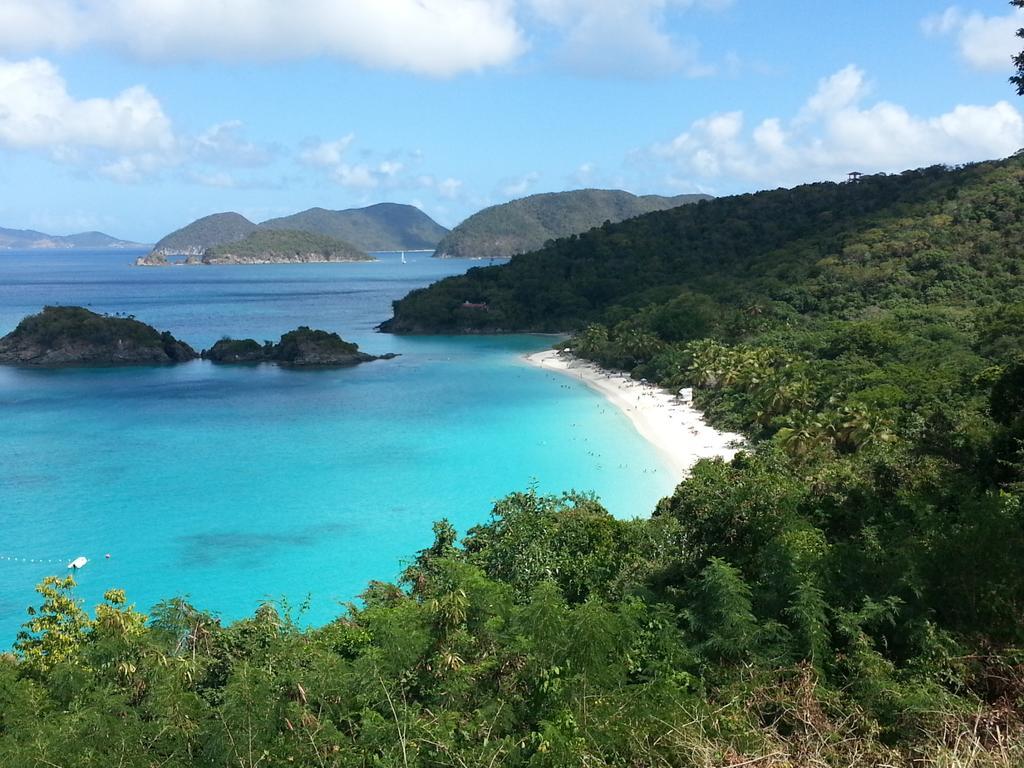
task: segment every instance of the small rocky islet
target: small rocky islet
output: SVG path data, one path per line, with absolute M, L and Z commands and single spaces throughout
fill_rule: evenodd
M 397 356 L 393 353 L 377 356 L 361 352 L 356 344 L 345 340 L 335 333 L 302 326 L 295 330 L 284 334 L 277 343 L 267 342 L 261 344 L 253 339 L 221 339 L 209 349 L 202 352 L 202 357 L 217 363 L 257 363 L 270 362 L 282 365 L 301 367 L 318 366 L 347 366 L 382 359 L 390 359 Z
M 376 356 L 361 352 L 356 344 L 344 340 L 338 334 L 304 326 L 284 334 L 277 343 L 268 342 L 261 344 L 252 339 L 234 340 L 225 337 L 208 350 L 199 352 L 167 331 L 162 332 L 130 316 L 105 315 L 77 306 L 47 306 L 39 313 L 24 318 L 15 329 L 0 339 L 0 364 L 42 367 L 152 365 L 183 363 L 200 357 L 219 363 L 271 363 L 299 367 L 339 367 L 396 357 L 392 354 Z
M 0 339 L 0 363 L 31 366 L 146 365 L 179 363 L 195 359 L 200 356 L 190 345 L 177 339 L 168 332 L 161 332 L 131 316 L 114 316 L 99 314 L 82 307 L 68 306 L 47 306 L 39 313 L 24 318 L 13 331 Z

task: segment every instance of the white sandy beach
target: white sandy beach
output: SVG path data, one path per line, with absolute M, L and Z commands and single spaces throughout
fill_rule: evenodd
M 708 425 L 700 412 L 678 395 L 648 383 L 633 380 L 627 374 L 607 371 L 594 364 L 555 350 L 549 350 L 525 356 L 525 360 L 532 365 L 573 377 L 603 395 L 629 418 L 639 433 L 660 451 L 675 474 L 685 476 L 700 458 L 722 457 L 727 460 L 732 458 L 745 439 L 739 434 L 721 432 Z

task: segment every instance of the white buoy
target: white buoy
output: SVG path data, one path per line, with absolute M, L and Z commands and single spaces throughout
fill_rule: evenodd
M 83 568 L 88 562 L 87 558 L 83 556 L 79 556 L 73 560 L 67 565 L 68 569 L 75 569 L 75 570 Z

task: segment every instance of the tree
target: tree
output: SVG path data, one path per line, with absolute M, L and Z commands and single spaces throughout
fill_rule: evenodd
M 1014 84 L 1017 88 L 1018 95 L 1024 95 L 1024 50 L 1013 58 L 1013 63 L 1018 73 L 1010 78 L 1010 82 Z M 1019 8 L 1024 8 L 1024 0 L 1010 0 L 1010 4 Z M 1017 30 L 1017 36 L 1024 38 L 1024 28 Z

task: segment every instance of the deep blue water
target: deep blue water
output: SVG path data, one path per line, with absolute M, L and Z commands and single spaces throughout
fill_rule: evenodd
M 473 265 L 411 253 L 405 265 L 392 253 L 371 264 L 132 268 L 133 252 L 0 252 L 0 336 L 45 304 L 80 304 L 102 312 L 126 312 L 203 348 L 224 335 L 270 339 L 301 324 L 338 331 L 370 353 L 397 352 L 401 357 L 336 371 L 297 371 L 268 366 L 218 366 L 202 361 L 167 367 L 43 370 L 0 367 L 0 647 L 8 646 L 34 598 L 33 585 L 80 554 L 92 560 L 77 576 L 88 608 L 109 588 L 119 586 L 141 609 L 178 594 L 230 620 L 249 614 L 263 599 L 313 600 L 306 621 L 326 622 L 371 579 L 393 579 L 410 556 L 431 542 L 431 522 L 447 516 L 461 531 L 486 520 L 493 500 L 536 483 L 542 491 L 593 489 L 618 516 L 646 515 L 674 483 L 662 461 L 620 413 L 575 381 L 523 365 L 521 355 L 551 345 L 547 337 L 395 337 L 373 331 L 390 313 L 390 302 L 411 290 Z

